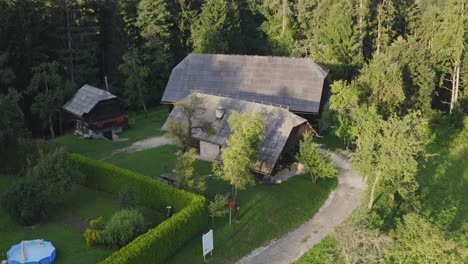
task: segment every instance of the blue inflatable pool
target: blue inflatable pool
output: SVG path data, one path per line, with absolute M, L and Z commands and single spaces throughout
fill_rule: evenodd
M 56 251 L 54 247 L 51 242 L 42 240 L 30 240 L 28 241 L 23 241 L 11 247 L 9 251 L 7 252 L 8 264 L 50 264 L 54 263 L 56 256 Z

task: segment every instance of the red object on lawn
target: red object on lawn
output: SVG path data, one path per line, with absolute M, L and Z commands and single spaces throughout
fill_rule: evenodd
M 230 201 L 229 204 L 229 208 L 230 208 L 234 207 L 235 203 L 232 201 Z

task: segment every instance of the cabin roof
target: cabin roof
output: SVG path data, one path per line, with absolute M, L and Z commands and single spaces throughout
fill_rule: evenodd
M 162 102 L 173 103 L 179 101 L 194 91 L 201 91 L 209 94 L 233 97 L 245 100 L 288 106 L 290 111 L 310 113 L 318 113 L 325 80 L 328 74 L 328 70 L 312 60 L 303 58 L 295 58 L 239 55 L 205 54 L 190 54 L 172 70 L 171 75 L 162 98 Z
M 206 111 L 203 111 L 201 119 L 212 124 L 215 131 L 214 135 L 209 135 L 202 131 L 197 129 L 194 135 L 194 138 L 216 144 L 225 147 L 231 131 L 227 120 L 233 111 L 253 113 L 261 113 L 266 119 L 266 125 L 264 129 L 265 139 L 259 145 L 258 160 L 264 161 L 263 164 L 259 161 L 254 167 L 255 170 L 267 175 L 271 174 L 293 128 L 307 122 L 307 120 L 289 111 L 285 108 L 276 106 L 263 104 L 239 99 L 212 95 L 196 92 L 182 99 L 187 101 L 190 96 L 196 95 L 204 99 Z M 168 118 L 162 129 L 167 131 L 167 122 L 172 118 L 180 122 L 186 122 L 184 117 L 176 106 L 170 114 L 170 118 Z M 224 116 L 220 119 L 216 119 L 216 110 L 220 106 L 224 111 Z
M 66 110 L 76 116 L 81 117 L 85 114 L 89 113 L 96 105 L 98 102 L 110 99 L 117 98 L 117 97 L 109 92 L 95 87 L 87 84 L 86 84 L 78 90 L 73 97 L 62 107 Z

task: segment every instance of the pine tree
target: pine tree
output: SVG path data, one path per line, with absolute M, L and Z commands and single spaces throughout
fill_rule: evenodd
M 442 22 L 439 30 L 435 35 L 433 46 L 437 57 L 438 62 L 444 65 L 442 79 L 446 75 L 450 75 L 451 91 L 451 96 L 449 109 L 451 113 L 456 105 L 460 92 L 460 72 L 464 58 L 464 53 L 466 36 L 465 29 L 467 23 L 466 8 L 466 4 L 464 0 L 450 0 L 444 7 L 442 15 Z
M 208 0 L 203 4 L 202 11 L 197 19 L 192 26 L 191 33 L 192 34 L 191 38 L 195 53 L 230 53 L 232 48 L 232 43 L 239 40 L 235 39 L 239 34 L 240 29 L 239 14 L 238 8 L 236 2 L 232 0 Z
M 143 44 L 141 48 L 146 57 L 144 62 L 144 66 L 149 67 L 150 72 L 148 76 L 148 85 L 155 88 L 149 90 L 149 98 L 155 101 L 159 100 L 161 96 L 172 65 L 173 55 L 171 51 L 172 29 L 174 19 L 168 9 L 166 1 L 162 0 L 152 1 L 154 0 L 141 0 L 138 5 L 138 16 L 136 21 L 136 25 L 140 31 L 140 35 L 142 39 Z
M 147 111 L 146 103 L 147 99 L 148 87 L 147 78 L 150 72 L 148 67 L 144 63 L 143 55 L 136 48 L 131 48 L 128 52 L 123 55 L 123 63 L 119 67 L 120 72 L 121 72 L 125 79 L 124 84 L 125 88 L 124 93 L 129 102 L 133 106 L 140 105 L 143 109 L 146 115 Z
M 265 0 L 263 4 L 261 11 L 266 20 L 261 26 L 261 28 L 266 34 L 273 54 L 286 56 L 290 54 L 294 47 L 294 43 L 297 38 L 297 25 L 295 21 L 293 11 L 291 7 L 293 2 L 289 0 Z

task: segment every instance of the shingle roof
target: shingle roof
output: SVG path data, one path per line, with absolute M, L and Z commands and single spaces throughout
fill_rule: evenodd
M 68 101 L 63 107 L 64 109 L 77 116 L 82 117 L 84 113 L 89 113 L 94 107 L 98 102 L 105 100 L 116 98 L 116 96 L 112 94 L 107 91 L 97 88 L 87 84 L 86 84 L 78 90 L 75 94 L 73 98 Z
M 304 118 L 298 116 L 290 112 L 285 108 L 257 103 L 238 99 L 199 93 L 192 93 L 204 99 L 206 111 L 202 114 L 201 119 L 209 122 L 213 124 L 215 131 L 215 135 L 209 135 L 200 130 L 196 131 L 194 138 L 220 145 L 224 147 L 231 132 L 227 121 L 233 110 L 239 112 L 254 112 L 261 113 L 266 119 L 266 125 L 264 130 L 265 138 L 259 145 L 259 159 L 264 161 L 263 165 L 259 162 L 255 165 L 254 169 L 268 175 L 271 173 L 282 151 L 293 128 L 307 122 Z M 180 122 L 186 122 L 181 113 L 176 106 L 169 116 Z M 217 107 L 223 107 L 225 114 L 221 120 L 217 120 L 215 115 Z M 167 131 L 167 120 L 162 129 Z M 188 100 L 191 94 L 182 100 Z
M 193 90 L 239 98 L 245 100 L 256 101 L 288 106 L 291 111 L 314 113 L 318 114 L 323 87 L 328 71 L 311 59 L 236 55 L 204 54 L 190 54 L 173 69 L 161 102 L 168 102 L 172 103 L 180 100 L 189 94 Z

